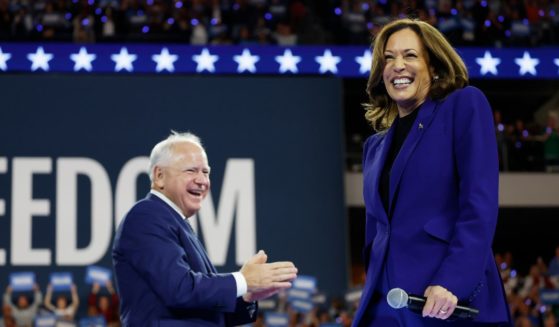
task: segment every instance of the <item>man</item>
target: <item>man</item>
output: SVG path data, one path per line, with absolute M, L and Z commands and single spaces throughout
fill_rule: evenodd
M 256 301 L 265 298 L 291 286 L 291 282 L 296 276 L 297 270 L 291 262 L 266 263 L 266 254 L 261 251 L 248 260 L 239 271 L 231 274 L 218 274 L 186 219 L 198 211 L 210 188 L 210 169 L 206 155 L 198 137 L 189 133 L 174 133 L 153 148 L 150 158 L 151 190 L 147 197 L 134 205 L 118 228 L 113 247 L 113 259 L 116 276 L 117 287 L 121 300 L 121 319 L 124 326 L 229 326 L 249 323 L 256 319 Z

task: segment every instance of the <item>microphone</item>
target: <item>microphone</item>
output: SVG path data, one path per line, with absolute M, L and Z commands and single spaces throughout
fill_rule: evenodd
M 426 301 L 426 297 L 409 294 L 409 295 L 403 290 L 399 288 L 393 288 L 388 292 L 387 297 L 387 301 L 390 306 L 395 309 L 399 309 L 405 307 L 414 312 L 421 314 Z M 479 310 L 473 308 L 457 305 L 454 311 L 448 319 L 454 319 L 458 318 L 461 319 L 472 320 L 479 314 Z

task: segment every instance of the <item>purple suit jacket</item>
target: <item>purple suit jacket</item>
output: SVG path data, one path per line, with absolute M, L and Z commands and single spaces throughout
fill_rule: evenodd
M 232 274 L 217 274 L 190 228 L 178 213 L 158 197 L 149 193 L 146 198 L 136 203 L 126 216 L 118 228 L 113 245 L 113 261 L 118 290 L 121 300 L 120 312 L 123 326 L 228 326 L 248 323 L 255 320 L 257 308 L 255 304 L 247 303 L 240 298 L 236 298 L 236 283 Z
M 427 100 L 421 107 L 415 122 L 393 164 L 390 177 L 389 208 L 391 223 L 383 207 L 379 193 L 380 174 L 393 138 L 394 128 L 371 136 L 365 143 L 363 160 L 364 198 L 366 206 L 366 228 L 365 255 L 367 278 L 359 309 L 355 316 L 354 325 L 358 325 L 368 304 L 384 264 L 387 271 L 390 288 L 400 287 L 409 293 L 422 295 L 428 285 L 441 285 L 457 296 L 460 302 L 480 310 L 477 322 L 509 322 L 510 317 L 500 277 L 494 259 L 491 247 L 498 216 L 498 157 L 491 109 L 484 95 L 475 87 L 467 87 L 453 92 L 445 100 L 435 101 Z

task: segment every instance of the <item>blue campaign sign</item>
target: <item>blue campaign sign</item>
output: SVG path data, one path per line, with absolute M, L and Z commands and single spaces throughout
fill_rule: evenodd
M 313 292 L 308 290 L 295 288 L 292 288 L 287 290 L 287 295 L 288 301 L 296 300 L 297 299 L 308 300 L 312 299 L 312 296 Z
M 40 43 L 0 43 L 0 72 L 20 72 L 33 73 L 56 72 L 87 74 L 92 73 L 109 73 L 128 74 L 132 73 L 175 74 L 234 74 L 251 75 L 255 74 L 276 75 L 331 75 L 345 77 L 368 77 L 372 60 L 370 49 L 366 46 L 304 46 L 290 47 L 268 46 L 210 46 L 206 47 L 170 44 L 95 44 L 91 45 Z M 465 62 L 472 78 L 513 78 L 528 79 L 532 78 L 559 79 L 559 48 L 468 48 L 456 49 Z
M 106 327 L 107 325 L 104 317 L 102 316 L 95 316 L 97 317 L 92 317 L 84 318 L 80 319 L 79 322 L 78 326 L 81 327 Z
M 291 306 L 295 311 L 303 313 L 306 313 L 312 310 L 314 307 L 312 300 L 307 300 L 297 299 L 289 302 Z
M 112 276 L 112 270 L 108 268 L 96 266 L 89 266 L 86 271 L 86 275 L 85 279 L 86 283 L 90 284 L 97 283 L 101 285 L 105 285 L 106 282 L 111 280 Z
M 33 289 L 35 282 L 35 272 L 18 272 L 10 274 L 10 285 L 13 291 L 29 291 Z
M 38 315 L 35 319 L 34 326 L 37 327 L 55 327 L 57 322 L 57 317 L 53 314 L 40 314 L 42 315 Z
M 258 309 L 263 311 L 270 310 L 274 310 L 277 308 L 277 304 L 278 302 L 277 297 L 271 297 L 273 298 L 269 298 L 261 300 L 258 301 Z
M 267 312 L 265 315 L 265 325 L 268 327 L 287 327 L 289 322 L 288 315 L 287 313 L 279 313 Z
M 297 289 L 306 290 L 310 292 L 312 292 L 316 291 L 317 287 L 317 282 L 316 277 L 304 275 L 300 275 L 294 280 L 292 284 L 293 288 Z
M 50 283 L 55 291 L 63 291 L 70 290 L 73 283 L 73 277 L 71 272 L 53 272 L 50 276 Z
M 548 305 L 552 305 L 559 304 L 559 289 L 541 289 L 540 292 L 540 298 L 543 304 Z

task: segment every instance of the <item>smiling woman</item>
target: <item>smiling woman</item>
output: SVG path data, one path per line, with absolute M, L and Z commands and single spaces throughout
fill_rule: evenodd
M 476 88 L 468 87 L 468 73 L 462 60 L 437 29 L 424 22 L 402 18 L 381 29 L 374 42 L 372 67 L 367 89 L 370 99 L 365 117 L 379 133 L 368 138 L 364 145 L 363 163 L 364 201 L 366 206 L 365 263 L 367 274 L 366 284 L 354 322 L 354 326 L 448 326 L 458 304 L 479 309 L 479 314 L 474 321 L 454 321 L 449 325 L 466 326 L 509 323 L 510 319 L 502 284 L 492 255 L 491 244 L 496 225 L 498 204 L 498 164 L 491 109 L 484 95 Z M 426 299 L 420 316 L 408 310 L 396 311 L 388 306 L 386 296 L 392 288 L 401 288 L 412 294 L 423 295 Z
M 392 70 L 392 76 L 397 77 L 399 72 L 403 77 L 412 77 L 420 71 L 426 70 L 419 77 L 421 81 L 409 80 L 416 83 L 412 88 L 405 87 L 409 99 L 418 99 L 417 106 L 428 96 L 437 100 L 444 98 L 453 91 L 468 85 L 468 72 L 463 61 L 446 39 L 432 26 L 424 22 L 405 19 L 396 21 L 385 26 L 375 38 L 373 46 L 373 54 L 372 67 L 367 88 L 370 102 L 366 106 L 366 118 L 376 131 L 382 131 L 390 127 L 398 112 L 397 99 L 392 98 L 391 92 L 393 83 L 387 75 L 388 71 Z

